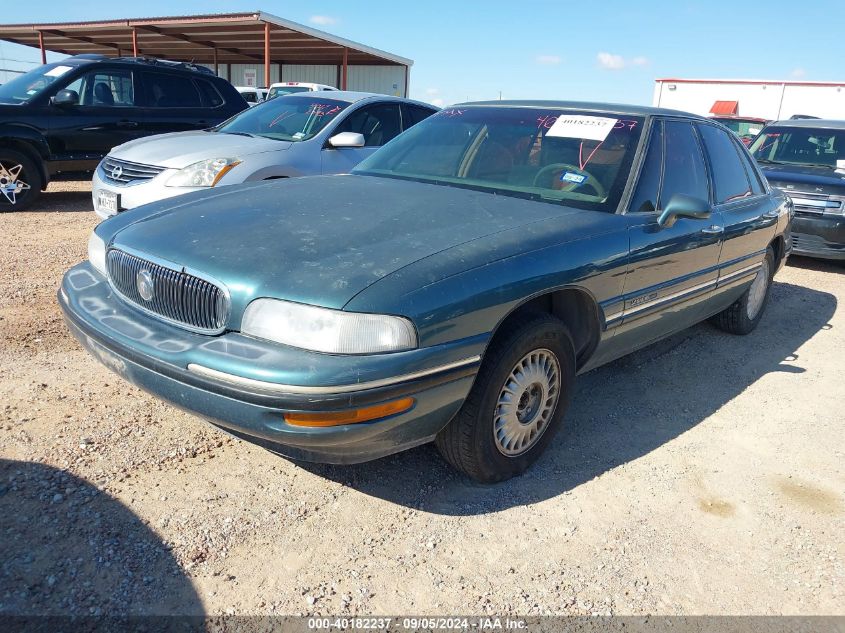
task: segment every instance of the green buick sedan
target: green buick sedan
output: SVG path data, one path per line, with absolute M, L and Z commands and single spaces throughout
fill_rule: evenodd
M 448 107 L 394 139 L 347 175 L 267 181 L 201 192 L 144 206 L 103 221 L 90 236 L 88 260 L 67 271 L 58 294 L 70 330 L 95 357 L 129 381 L 235 435 L 295 459 L 335 463 L 362 462 L 433 441 L 450 464 L 478 481 L 495 482 L 522 473 L 543 453 L 564 421 L 577 375 L 705 319 L 734 334 L 750 334 L 764 314 L 772 278 L 789 254 L 792 206 L 782 193 L 771 189 L 741 142 L 726 128 L 711 120 L 669 110 L 592 103 L 495 101 Z

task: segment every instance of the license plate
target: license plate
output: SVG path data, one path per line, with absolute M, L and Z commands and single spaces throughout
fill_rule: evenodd
M 98 204 L 98 208 L 102 211 L 112 214 L 118 213 L 119 209 L 119 194 L 110 191 L 102 190 L 98 190 L 97 198 Z

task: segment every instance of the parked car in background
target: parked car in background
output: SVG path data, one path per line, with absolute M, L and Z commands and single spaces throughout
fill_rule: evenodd
M 216 124 L 247 108 L 246 102 L 229 83 L 201 66 L 139 58 L 109 58 L 97 55 L 80 55 L 39 67 L 0 86 L 0 212 L 29 207 L 56 174 L 91 173 L 112 147 L 148 135 L 174 131 L 202 129 Z
M 784 191 L 793 201 L 795 212 L 792 236 L 794 253 L 813 257 L 845 261 L 845 121 L 834 121 L 815 119 L 794 119 L 787 121 L 774 122 L 763 130 L 750 148 L 771 185 Z
M 400 98 L 373 94 L 335 91 L 330 93 L 306 93 L 277 98 L 245 111 L 219 126 L 208 130 L 165 135 L 137 140 L 115 148 L 101 163 L 94 175 L 92 196 L 96 213 L 104 217 L 151 202 L 201 189 L 242 183 L 246 181 L 348 172 L 362 160 L 403 131 L 437 111 L 433 106 Z
M 320 91 L 337 91 L 338 89 L 332 86 L 321 84 L 305 82 L 279 82 L 271 84 L 268 90 L 267 97 L 268 100 L 281 96 L 303 92 Z
M 750 117 L 730 116 L 714 116 L 712 119 L 724 125 L 736 134 L 746 146 L 750 145 L 759 133 L 769 122 L 767 119 Z
M 257 182 L 151 204 L 100 223 L 89 238 L 89 259 L 66 273 L 58 296 L 71 331 L 94 356 L 128 380 L 251 441 L 298 459 L 339 463 L 365 461 L 434 440 L 447 461 L 478 481 L 498 481 L 523 472 L 549 445 L 569 404 L 576 375 L 709 317 L 723 330 L 749 334 L 763 317 L 772 277 L 788 254 L 789 199 L 769 187 L 746 149 L 729 130 L 704 118 L 668 110 L 601 104 L 496 101 L 454 106 L 434 114 L 369 157 L 350 175 Z M 699 385 L 673 384 L 679 402 Z M 272 102 L 252 109 L 250 117 L 271 111 Z
M 267 95 L 268 89 L 262 88 L 243 86 L 236 86 L 235 88 L 250 106 L 253 106 L 264 101 Z

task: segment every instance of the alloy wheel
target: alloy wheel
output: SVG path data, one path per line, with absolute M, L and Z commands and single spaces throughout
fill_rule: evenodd
M 19 164 L 5 163 L 0 163 L 0 192 L 10 204 L 14 205 L 17 201 L 17 196 L 23 192 L 29 190 L 31 186 L 21 177 L 26 175 L 23 171 L 23 165 Z

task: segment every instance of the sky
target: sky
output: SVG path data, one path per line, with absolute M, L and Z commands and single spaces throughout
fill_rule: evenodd
M 711 78 L 845 81 L 840 39 L 845 30 L 845 0 L 696 1 L 650 0 L 522 1 L 432 0 L 421 2 L 325 0 L 318 2 L 263 0 L 236 1 L 146 0 L 133 11 L 129 4 L 103 0 L 36 0 L 16 6 L 14 16 L 4 15 L 6 22 L 53 22 L 260 10 L 414 60 L 410 82 L 410 96 L 437 105 L 488 99 L 559 99 L 651 104 L 655 78 Z M 0 41 L 0 68 L 29 68 L 41 58 L 37 50 Z

